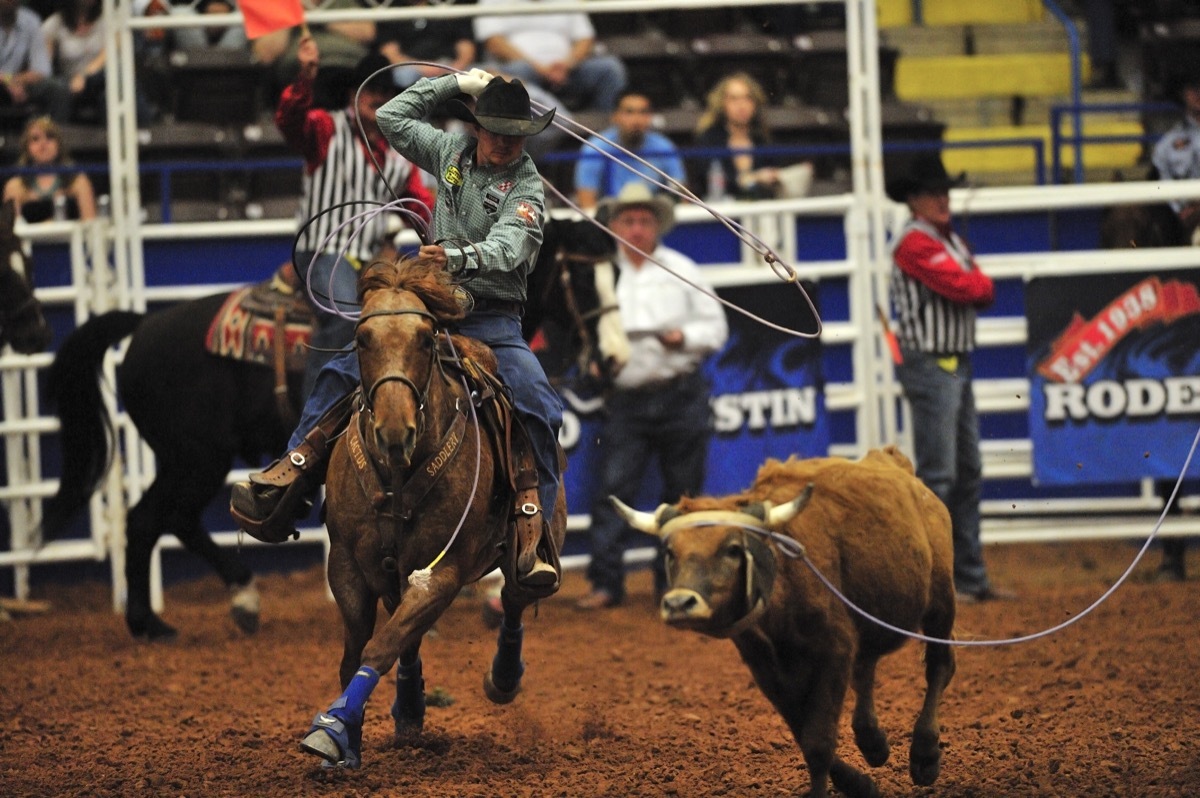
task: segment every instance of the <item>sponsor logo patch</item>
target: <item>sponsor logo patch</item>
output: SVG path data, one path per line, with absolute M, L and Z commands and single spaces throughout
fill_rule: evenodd
M 462 175 L 459 169 L 456 165 L 449 165 L 443 177 L 444 181 L 450 185 L 457 186 L 461 186 L 463 183 Z
M 516 207 L 515 211 L 518 218 L 522 220 L 527 226 L 533 227 L 537 225 L 538 219 L 538 215 L 536 209 L 530 204 L 526 202 L 519 202 Z

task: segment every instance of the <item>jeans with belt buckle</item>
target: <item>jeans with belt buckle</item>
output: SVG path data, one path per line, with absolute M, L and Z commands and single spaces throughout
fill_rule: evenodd
M 955 587 L 961 592 L 977 594 L 990 590 L 980 539 L 980 506 L 982 479 L 979 425 L 972 387 L 972 369 L 969 355 L 958 356 L 952 372 L 939 362 L 946 359 L 942 354 L 903 349 L 903 363 L 895 367 L 896 376 L 911 407 L 916 474 L 948 508 L 952 522 Z

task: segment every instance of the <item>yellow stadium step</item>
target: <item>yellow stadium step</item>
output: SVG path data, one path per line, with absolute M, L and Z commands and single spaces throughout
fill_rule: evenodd
M 1029 177 L 1035 174 L 1036 158 L 1033 148 L 1026 143 L 1003 146 L 1003 142 L 1021 139 L 1038 139 L 1043 142 L 1045 163 L 1048 169 L 1052 163 L 1050 127 L 1041 125 L 974 127 L 953 127 L 946 130 L 942 139 L 947 142 L 954 142 L 987 140 L 996 142 L 997 147 L 977 148 L 947 148 L 944 153 L 946 169 L 952 173 L 965 171 L 970 175 L 1022 172 Z M 1141 143 L 1084 143 L 1083 164 L 1089 171 L 1124 169 L 1137 165 L 1142 149 Z M 1140 136 L 1143 132 L 1142 124 L 1133 121 L 1083 120 L 1084 136 Z M 1074 146 L 1068 145 L 1062 148 L 1060 156 L 1062 167 L 1074 167 Z M 1065 136 L 1071 129 L 1071 120 L 1064 119 L 1061 126 Z
M 876 19 L 878 28 L 883 29 L 907 26 L 912 24 L 912 0 L 877 0 L 876 7 Z
M 1047 18 L 1041 0 L 921 0 L 923 24 L 934 26 L 1037 22 Z M 913 12 L 913 0 L 877 0 L 876 13 L 878 28 L 883 29 L 906 26 L 914 23 Z
M 987 24 L 1037 22 L 1043 20 L 1045 12 L 1041 0 L 955 0 L 921 0 L 923 23 L 930 26 L 946 25 Z
M 1071 74 L 1069 54 L 1061 53 L 1021 53 L 1004 55 L 940 56 L 901 56 L 896 63 L 895 85 L 897 97 L 904 101 L 920 102 L 924 100 L 1008 96 L 1049 96 L 1070 94 Z M 1087 80 L 1090 76 L 1088 59 L 1084 56 L 1082 80 Z

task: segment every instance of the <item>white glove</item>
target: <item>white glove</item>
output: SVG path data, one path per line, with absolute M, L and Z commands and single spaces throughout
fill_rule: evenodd
M 474 97 L 478 97 L 483 91 L 494 76 L 481 68 L 473 68 L 469 72 L 456 74 L 456 78 L 458 85 L 460 91 Z

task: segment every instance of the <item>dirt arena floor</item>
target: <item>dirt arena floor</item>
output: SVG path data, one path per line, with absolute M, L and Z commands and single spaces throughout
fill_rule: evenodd
M 511 706 L 493 706 L 481 692 L 482 675 L 493 653 L 494 634 L 483 628 L 475 599 L 462 597 L 423 647 L 427 686 L 450 704 L 429 709 L 421 739 L 394 747 L 389 716 L 393 680 L 385 676 L 368 706 L 362 770 L 326 771 L 297 747 L 311 717 L 339 694 L 340 624 L 318 568 L 262 577 L 263 625 L 257 636 L 243 637 L 229 619 L 223 590 L 212 576 L 169 587 L 165 617 L 183 631 L 176 643 L 151 645 L 130 640 L 102 582 L 37 593 L 54 604 L 51 613 L 0 623 L 4 683 L 0 698 L 0 796 L 480 796 L 796 796 L 808 790 L 808 775 L 788 730 L 753 684 L 730 642 L 667 629 L 655 616 L 647 572 L 632 575 L 630 603 L 618 609 L 583 615 L 571 606 L 587 585 L 577 572 L 527 625 L 525 690 Z M 1085 620 L 1051 636 L 1016 646 L 959 648 L 959 668 L 942 708 L 944 756 L 940 780 L 931 788 L 914 788 L 907 775 L 907 738 L 922 695 L 920 651 L 914 643 L 881 664 L 877 708 L 893 746 L 891 762 L 872 771 L 884 796 L 1007 797 L 1196 796 L 1200 787 L 1200 582 L 1154 584 L 1149 579 L 1159 556 L 1153 549 L 1124 586 Z M 1021 593 L 1019 601 L 961 607 L 957 632 L 961 639 L 1012 638 L 1058 625 L 1094 602 L 1133 559 L 1138 546 L 1123 542 L 988 547 L 994 580 Z M 844 721 L 841 755 L 864 768 Z

